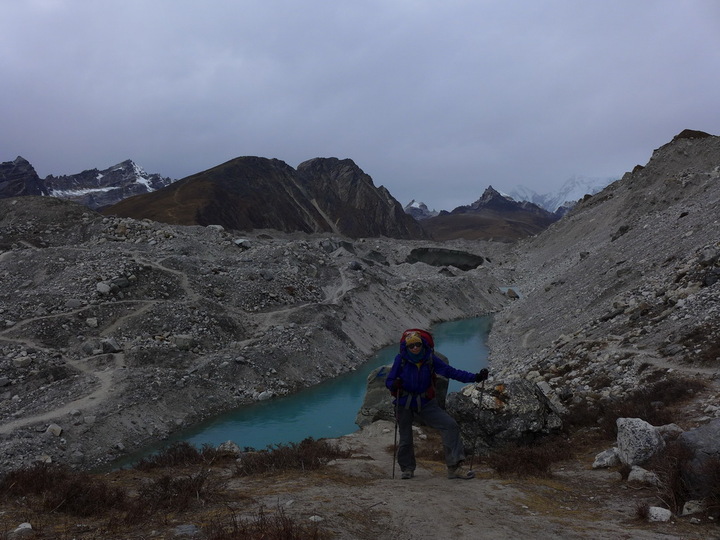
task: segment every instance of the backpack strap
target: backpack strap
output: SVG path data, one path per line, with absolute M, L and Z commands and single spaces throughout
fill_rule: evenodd
M 429 366 L 431 378 L 431 383 L 427 390 L 426 390 L 421 393 L 411 393 L 403 390 L 399 392 L 397 397 L 398 399 L 403 396 L 407 396 L 405 407 L 405 409 L 410 409 L 412 402 L 416 401 L 418 413 L 421 411 L 422 403 L 422 398 L 432 398 L 435 394 L 434 389 L 437 376 L 434 369 L 434 354 L 432 351 L 427 361 L 423 361 L 423 363 L 429 362 Z M 402 356 L 401 361 L 401 369 L 403 369 L 408 362 L 406 358 Z M 429 392 L 431 388 L 433 391 L 430 397 Z

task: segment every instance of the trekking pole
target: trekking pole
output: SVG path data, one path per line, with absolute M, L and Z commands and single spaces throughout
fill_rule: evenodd
M 398 423 L 398 398 L 396 397 L 394 408 L 394 416 L 395 420 L 394 433 L 393 460 L 392 475 L 392 479 L 396 478 L 395 477 L 396 460 L 397 450 Z
M 483 380 L 481 384 L 480 391 L 478 406 L 477 419 L 479 424 L 480 416 L 480 411 L 482 408 L 483 396 L 484 392 L 485 380 Z M 469 466 L 469 470 L 472 471 L 474 457 L 475 457 L 477 439 L 479 430 L 476 430 L 473 440 L 472 453 Z

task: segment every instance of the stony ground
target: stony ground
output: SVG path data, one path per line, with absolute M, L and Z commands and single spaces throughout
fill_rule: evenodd
M 356 368 L 378 349 L 397 340 L 405 328 L 486 314 L 508 302 L 489 270 L 490 262 L 472 271 L 405 262 L 412 248 L 429 244 L 380 239 L 355 241 L 329 236 L 292 236 L 260 231 L 243 237 L 212 227 L 174 227 L 146 221 L 107 218 L 68 203 L 48 198 L 0 199 L 0 277 L 0 469 L 6 470 L 39 459 L 88 468 L 113 460 L 210 415 L 244 404 L 285 394 Z M 490 258 L 494 245 L 462 242 L 442 247 L 460 249 Z
M 186 512 L 161 512 L 152 518 L 126 523 L 91 517 L 66 516 L 60 513 L 35 514 L 29 507 L 3 507 L 0 511 L 0 533 L 12 531 L 23 522 L 32 524 L 37 538 L 122 539 L 144 539 L 203 538 L 203 532 L 221 525 L 232 528 L 233 520 L 255 520 L 261 514 L 271 519 L 282 515 L 297 527 L 316 528 L 327 538 L 344 540 L 465 538 L 616 539 L 639 539 L 698 540 L 718 537 L 718 525 L 705 519 L 693 524 L 689 518 L 676 518 L 667 523 L 647 523 L 637 517 L 636 507 L 657 502 L 655 489 L 628 487 L 617 471 L 590 468 L 597 449 L 586 448 L 575 458 L 558 464 L 550 477 L 521 478 L 514 476 L 500 477 L 480 459 L 473 464 L 478 477 L 471 480 L 447 480 L 444 465 L 436 460 L 420 459 L 415 478 L 401 481 L 397 470 L 393 479 L 392 454 L 394 427 L 391 422 L 379 421 L 339 440 L 340 445 L 353 451 L 352 458 L 334 460 L 325 468 L 315 471 L 294 470 L 247 477 L 235 477 L 232 465 L 213 468 L 213 475 L 223 480 L 220 498 L 201 498 Z M 111 485 L 139 488 L 144 484 L 167 473 L 179 479 L 199 472 L 185 468 L 144 474 L 133 471 L 118 471 L 99 476 Z M 418 445 L 440 449 L 440 442 L 430 431 L 426 442 L 421 429 L 417 434 Z
M 676 412 L 678 426 L 687 430 L 718 416 L 718 369 L 720 365 L 720 220 L 720 143 L 714 138 L 678 141 L 657 150 L 648 164 L 584 203 L 547 232 L 513 246 L 471 242 L 444 245 L 488 257 L 482 268 L 468 272 L 404 262 L 415 243 L 376 239 L 356 241 L 330 237 L 280 237 L 269 230 L 242 237 L 212 228 L 175 228 L 144 221 L 104 219 L 83 210 L 44 206 L 42 211 L 17 200 L 1 201 L 0 275 L 2 279 L 0 383 L 0 465 L 5 469 L 40 458 L 87 467 L 121 456 L 136 447 L 227 407 L 293 391 L 355 367 L 374 350 L 396 340 L 402 328 L 496 312 L 490 343 L 494 383 L 514 377 L 528 377 L 565 405 L 615 399 L 658 378 L 681 375 L 704 380 L 708 387 Z M 548 480 L 502 479 L 480 465 L 478 480 L 447 482 L 440 465 L 428 461 L 411 482 L 391 479 L 392 426 L 377 423 L 343 440 L 367 457 L 339 462 L 324 473 L 270 478 L 237 488 L 250 492 L 249 511 L 280 506 L 299 519 L 316 518 L 339 538 L 555 537 L 570 538 L 717 538 L 716 523 L 678 518 L 663 524 L 644 524 L 635 518 L 637 502 L 657 502 L 656 492 L 627 488 L 616 471 L 591 470 L 597 447 L 560 466 Z M 521 297 L 511 302 L 497 287 L 513 285 Z M 170 528 L 147 537 L 173 537 Z

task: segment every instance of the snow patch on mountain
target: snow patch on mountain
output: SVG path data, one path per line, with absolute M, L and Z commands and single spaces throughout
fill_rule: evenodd
M 131 160 L 126 160 L 103 170 L 92 169 L 75 174 L 56 177 L 52 175 L 48 176 L 44 182 L 51 196 L 71 200 L 95 209 L 114 204 L 128 197 L 161 189 L 172 183 L 172 179 L 163 177 L 158 174 L 149 174 L 141 167 Z
M 518 201 L 528 201 L 540 206 L 553 213 L 558 211 L 561 207 L 570 208 L 586 195 L 592 195 L 600 191 L 620 178 L 619 176 L 615 177 L 590 177 L 578 175 L 574 175 L 563 183 L 561 187 L 553 192 L 540 194 L 532 189 L 522 185 L 518 185 L 509 192 L 509 196 Z
M 437 216 L 439 212 L 435 210 L 429 210 L 426 204 L 419 201 L 411 200 L 404 208 L 405 213 L 409 214 L 417 220 L 427 219 L 433 217 Z

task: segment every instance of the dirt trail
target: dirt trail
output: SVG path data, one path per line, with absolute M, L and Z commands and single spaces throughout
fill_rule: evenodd
M 415 478 L 400 481 L 398 469 L 392 479 L 392 450 L 394 431 L 393 423 L 381 421 L 340 439 L 341 444 L 354 449 L 354 458 L 336 461 L 324 475 L 335 481 L 308 481 L 307 477 L 278 480 L 258 503 L 268 508 L 287 507 L 287 512 L 299 517 L 319 516 L 322 527 L 334 531 L 341 540 L 389 538 L 404 540 L 451 538 L 547 538 L 615 540 L 620 539 L 655 539 L 661 536 L 669 540 L 708 538 L 710 529 L 683 522 L 660 524 L 644 524 L 635 517 L 636 504 L 644 502 L 654 503 L 656 495 L 653 490 L 624 490 L 617 472 L 591 469 L 594 453 L 560 465 L 551 478 L 535 479 L 501 478 L 483 464 L 477 464 L 475 480 L 447 480 L 444 463 L 420 460 Z
M 67 363 L 74 368 L 83 373 L 98 380 L 92 385 L 98 387 L 90 393 L 60 406 L 53 405 L 53 409 L 45 413 L 29 416 L 3 424 L 0 428 L 0 434 L 8 434 L 19 428 L 42 422 L 46 422 L 66 416 L 76 409 L 81 410 L 97 406 L 109 398 L 111 390 L 116 392 L 120 391 L 114 376 L 122 362 L 123 354 L 114 354 L 114 366 L 107 366 L 101 370 L 92 369 L 88 364 L 89 357 L 74 361 L 68 359 Z

